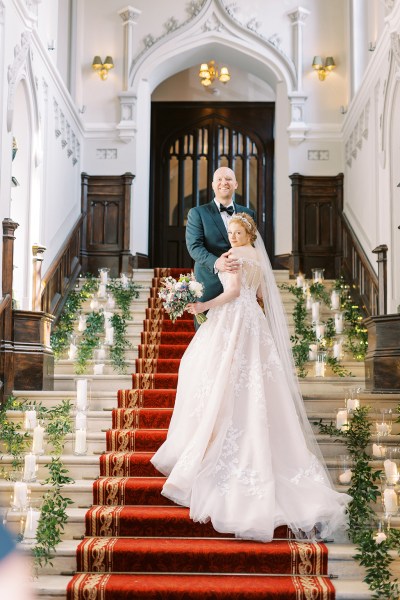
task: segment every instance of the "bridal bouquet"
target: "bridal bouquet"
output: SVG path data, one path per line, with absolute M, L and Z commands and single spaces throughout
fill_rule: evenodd
M 163 283 L 164 288 L 158 294 L 162 300 L 165 311 L 169 314 L 172 322 L 174 323 L 178 317 L 182 316 L 186 308 L 189 303 L 196 303 L 202 295 L 204 290 L 203 284 L 197 281 L 191 273 L 186 275 L 181 275 L 178 280 L 171 277 L 164 278 Z M 206 321 L 207 317 L 202 313 L 196 315 L 196 321 L 200 324 Z

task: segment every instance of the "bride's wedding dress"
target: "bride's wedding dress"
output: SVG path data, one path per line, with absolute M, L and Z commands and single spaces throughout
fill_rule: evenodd
M 235 299 L 208 311 L 208 319 L 199 329 L 183 356 L 180 366 L 176 401 L 167 439 L 151 460 L 159 471 L 168 476 L 162 494 L 181 505 L 189 507 L 192 520 L 203 522 L 211 520 L 215 530 L 243 538 L 270 541 L 277 526 L 287 524 L 296 532 L 310 534 L 316 528 L 324 538 L 345 527 L 345 508 L 351 497 L 334 491 L 322 461 L 310 451 L 267 320 L 256 299 L 262 275 L 259 261 L 241 258 L 241 294 Z M 221 279 L 223 286 L 229 274 L 222 273 Z

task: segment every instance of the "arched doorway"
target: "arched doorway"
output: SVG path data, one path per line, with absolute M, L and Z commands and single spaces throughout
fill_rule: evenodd
M 211 183 L 214 170 L 221 166 L 229 166 L 235 171 L 238 183 L 235 199 L 238 203 L 253 208 L 258 216 L 258 226 L 266 242 L 270 257 L 274 256 L 273 229 L 273 165 L 274 143 L 273 137 L 274 115 L 274 103 L 231 102 L 156 102 L 152 104 L 152 158 L 151 181 L 151 257 L 153 265 L 179 267 L 190 267 L 192 263 L 185 246 L 185 230 L 188 211 L 193 207 L 209 202 L 213 197 Z

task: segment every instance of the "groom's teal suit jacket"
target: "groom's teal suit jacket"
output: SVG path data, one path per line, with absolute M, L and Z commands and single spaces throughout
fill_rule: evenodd
M 203 283 L 205 289 L 201 300 L 206 301 L 215 297 L 222 293 L 223 289 L 217 274 L 214 273 L 214 265 L 217 259 L 225 252 L 231 248 L 226 228 L 217 206 L 213 199 L 210 203 L 197 207 L 192 208 L 188 214 L 188 219 L 186 229 L 186 244 L 190 255 L 195 262 L 194 271 L 196 280 Z M 235 211 L 237 213 L 245 212 L 255 218 L 255 214 L 252 210 L 238 204 L 234 203 Z

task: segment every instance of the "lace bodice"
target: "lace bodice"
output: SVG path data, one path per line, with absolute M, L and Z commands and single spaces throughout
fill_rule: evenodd
M 258 261 L 253 259 L 241 257 L 239 261 L 241 265 L 241 294 L 245 291 L 247 295 L 250 292 L 255 295 L 260 284 L 261 280 L 261 269 Z M 224 272 L 219 274 L 221 282 L 224 287 L 227 280 L 230 276 L 229 273 Z

